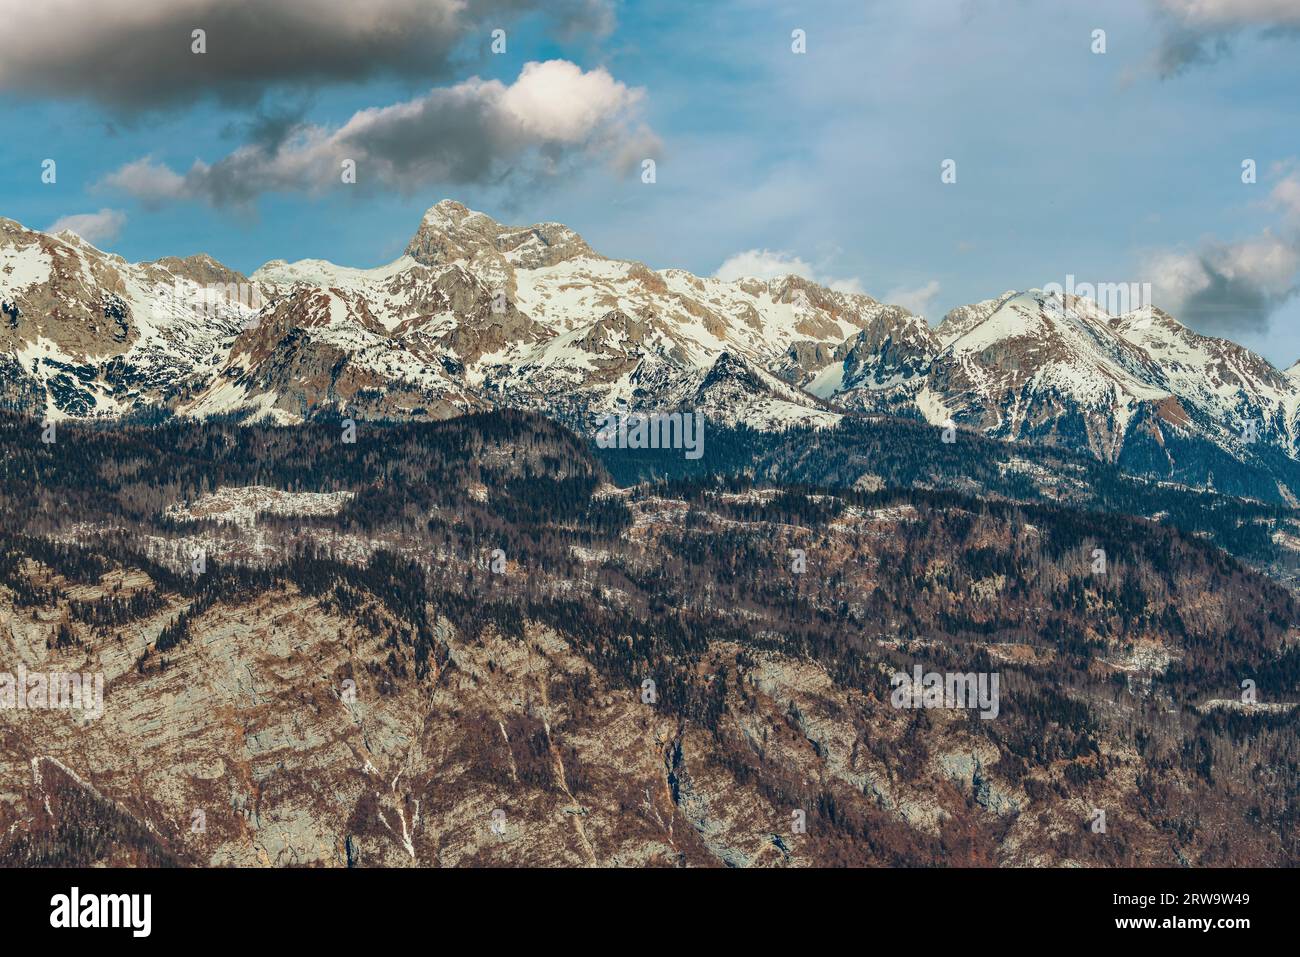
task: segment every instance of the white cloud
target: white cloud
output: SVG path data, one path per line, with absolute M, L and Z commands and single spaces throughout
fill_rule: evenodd
M 915 315 L 926 317 L 932 308 L 940 289 L 940 283 L 933 279 L 922 286 L 910 289 L 903 287 L 896 288 L 888 292 L 883 301 L 887 303 L 903 306 Z
M 750 249 L 732 255 L 716 270 L 715 277 L 727 281 L 749 278 L 767 281 L 793 275 L 812 281 L 835 291 L 852 294 L 866 294 L 862 282 L 855 277 L 837 278 L 825 274 L 798 256 L 786 251 L 777 251 L 766 249 Z
M 113 241 L 118 237 L 127 220 L 126 214 L 120 210 L 105 208 L 93 213 L 77 214 L 62 217 L 50 225 L 44 232 L 55 234 L 67 230 L 76 234 L 89 243 L 94 244 Z
M 1161 0 L 1161 7 L 1188 25 L 1214 26 L 1272 25 L 1290 23 L 1300 24 L 1300 5 L 1294 0 Z
M 499 108 L 504 117 L 509 117 L 520 131 L 538 140 L 571 143 L 580 142 L 610 117 L 618 115 L 634 107 L 642 97 L 641 90 L 630 90 L 602 68 L 586 72 L 575 64 L 564 60 L 527 63 L 515 82 L 501 94 Z
M 768 280 L 794 275 L 816 282 L 817 278 L 812 267 L 802 259 L 788 252 L 763 249 L 752 249 L 735 254 L 727 259 L 715 273 L 716 278 L 726 281 L 733 281 L 745 278 Z
M 845 293 L 856 294 L 866 294 L 865 288 L 859 279 L 855 278 L 844 279 L 832 279 L 825 283 L 832 290 Z
M 1185 301 L 1210 286 L 1210 277 L 1199 253 L 1187 251 L 1159 250 L 1147 254 L 1143 260 L 1141 274 L 1152 283 L 1152 291 L 1156 304 L 1178 313 Z
M 163 164 L 153 162 L 152 157 L 144 157 L 120 168 L 103 179 L 99 185 L 123 191 L 151 206 L 183 197 L 185 192 L 185 178 Z
M 1290 288 L 1300 264 L 1300 250 L 1267 232 L 1263 236 L 1247 241 L 1215 247 L 1211 261 L 1216 269 L 1231 280 L 1247 282 L 1273 294 L 1282 294 Z
M 1293 222 L 1300 226 L 1300 172 L 1294 172 L 1279 181 L 1270 193 L 1270 199 L 1274 206 L 1283 212 L 1286 217 Z

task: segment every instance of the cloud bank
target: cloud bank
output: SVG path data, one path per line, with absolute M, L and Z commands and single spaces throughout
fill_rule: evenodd
M 714 274 L 716 278 L 727 281 L 749 278 L 767 281 L 790 275 L 794 275 L 822 285 L 836 291 L 861 294 L 865 291 L 857 278 L 839 279 L 824 275 L 803 259 L 789 252 L 764 249 L 751 249 L 734 254 L 724 261 Z
M 218 207 L 246 207 L 262 194 L 273 192 L 320 193 L 343 183 L 344 163 L 355 163 L 356 188 L 392 190 L 408 194 L 431 185 L 502 182 L 516 176 L 556 175 L 578 157 L 592 158 L 625 173 L 659 150 L 658 138 L 639 120 L 638 107 L 644 93 L 616 81 L 602 68 L 585 71 L 566 60 L 527 63 L 513 84 L 473 78 L 394 105 L 360 110 L 338 129 L 302 124 L 279 136 L 251 142 L 211 164 L 198 160 L 184 174 L 145 157 L 113 171 L 97 186 L 122 191 L 151 206 L 180 201 L 199 201 Z
M 87 98 L 125 112 L 186 104 L 210 96 L 229 103 L 256 103 L 269 87 L 361 82 L 383 76 L 435 82 L 449 78 L 466 49 L 487 47 L 492 29 L 507 27 L 525 15 L 541 15 L 556 35 L 603 34 L 613 28 L 609 0 L 343 0 L 0 0 L 0 92 L 52 97 Z M 194 53 L 192 35 L 197 28 L 205 32 L 206 53 Z

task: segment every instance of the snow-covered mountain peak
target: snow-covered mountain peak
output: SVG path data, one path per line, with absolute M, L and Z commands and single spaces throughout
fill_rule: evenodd
M 1016 439 L 1036 438 L 1062 444 L 1081 445 L 1103 459 L 1118 457 L 1137 409 L 1171 398 L 1160 370 L 1143 350 L 1114 333 L 1107 313 L 1090 300 L 1034 289 L 1003 296 L 948 315 L 938 331 L 946 343 L 931 365 L 924 395 L 938 399 L 954 420 L 1000 437 Z
M 947 313 L 934 331 L 940 342 L 946 346 L 988 318 L 1006 302 L 1018 294 L 1016 290 L 1008 290 L 997 297 L 972 304 L 956 307 Z
M 7 220 L 0 224 L 0 404 L 49 417 L 115 415 L 143 406 L 164 404 L 178 384 L 214 357 L 247 318 L 248 310 L 241 302 L 210 293 L 213 286 L 243 281 L 243 277 L 208 257 L 174 258 L 132 265 L 117 255 L 105 253 L 74 234 L 48 235 Z
M 1073 349 L 1082 347 L 1091 352 L 1096 347 L 1109 352 L 1115 339 L 1106 325 L 1109 316 L 1088 300 L 1045 293 L 1038 289 L 1031 289 L 1000 300 L 983 320 L 969 324 L 961 335 L 947 343 L 948 349 L 960 352 L 982 352 L 1000 344 L 1025 340 L 1046 346 L 1050 343 Z
M 1123 338 L 1141 348 L 1161 370 L 1163 384 L 1190 404 L 1204 409 L 1230 433 L 1239 433 L 1244 422 L 1253 420 L 1286 437 L 1294 433 L 1297 407 L 1296 382 L 1257 354 L 1229 340 L 1197 333 L 1158 308 L 1152 307 L 1112 319 L 1112 325 Z
M 313 259 L 288 262 L 282 259 L 267 262 L 252 274 L 250 279 L 257 283 L 275 287 L 305 285 L 327 288 L 339 286 L 362 286 L 380 283 L 418 265 L 416 261 L 405 255 L 391 263 L 370 269 L 342 266 L 325 260 Z

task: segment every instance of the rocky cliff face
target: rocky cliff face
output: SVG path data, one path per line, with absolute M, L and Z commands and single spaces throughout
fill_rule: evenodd
M 29 230 L 10 220 L 0 219 L 0 364 L 0 395 L 6 406 L 33 415 L 54 417 L 116 415 L 150 406 L 168 405 L 190 377 L 217 362 L 224 344 L 256 310 L 238 295 L 246 278 L 203 256 L 133 265 L 96 249 L 69 232 L 55 237 Z
M 801 866 L 839 864 L 1294 864 L 1296 654 L 1296 604 L 1287 592 L 1197 539 L 1147 522 L 913 492 L 820 492 L 715 480 L 615 489 L 575 436 L 537 417 L 495 413 L 440 423 L 361 427 L 350 445 L 325 423 L 278 430 L 217 423 L 95 431 L 64 424 L 57 448 L 22 440 L 23 420 L 3 418 L 5 521 L 0 527 L 0 656 L 9 672 L 103 674 L 103 715 L 40 708 L 0 708 L 0 864 Z M 995 716 L 963 708 L 900 708 L 894 676 L 916 668 L 1001 677 Z M 1260 706 L 1213 707 L 1237 697 L 1243 674 L 1257 682 Z M 1097 808 L 1106 811 L 1106 832 L 1091 829 Z

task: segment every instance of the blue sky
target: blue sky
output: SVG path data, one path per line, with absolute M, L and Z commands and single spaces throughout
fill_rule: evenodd
M 1233 338 L 1285 366 L 1300 356 L 1300 240 L 1300 5 L 1273 0 L 1102 0 L 1086 5 L 1035 0 L 920 0 L 914 3 L 606 3 L 602 0 L 499 1 L 461 12 L 448 0 L 431 0 L 412 24 L 411 2 L 371 0 L 372 20 L 295 13 L 307 0 L 281 0 L 282 18 L 271 23 L 251 0 L 225 0 L 250 15 L 223 27 L 211 0 L 132 0 L 134 21 L 69 19 L 82 0 L 64 0 L 61 23 L 17 11 L 0 41 L 0 214 L 40 229 L 76 215 L 97 244 L 135 261 L 203 251 L 246 273 L 269 259 L 325 258 L 348 265 L 375 266 L 399 255 L 427 206 L 450 196 L 506 222 L 563 221 L 605 254 L 711 274 L 723 268 L 793 270 L 920 310 L 935 323 L 948 308 L 1019 288 L 1077 281 L 1153 283 L 1156 301 L 1195 328 Z M 359 150 L 356 185 L 329 173 L 339 154 Z M 191 55 L 189 26 L 212 25 L 205 61 Z M 527 73 L 525 64 L 560 60 L 573 67 Z M 491 53 L 491 29 L 506 29 L 506 53 Z M 58 161 L 56 184 L 40 182 L 47 157 Z M 639 175 L 644 156 L 658 163 L 653 185 Z M 956 183 L 941 183 L 940 163 L 956 161 Z M 1257 162 L 1257 183 L 1242 183 L 1244 159 Z M 806 31 L 806 54 L 791 52 L 794 29 Z M 1095 29 L 1105 29 L 1106 53 L 1092 53 Z M 409 34 L 431 51 L 426 57 L 402 39 Z M 405 102 L 418 107 L 355 116 Z M 396 27 L 375 37 L 379 20 Z

